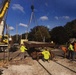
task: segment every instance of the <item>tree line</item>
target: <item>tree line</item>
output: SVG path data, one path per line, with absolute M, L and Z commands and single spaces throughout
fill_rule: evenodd
M 45 26 L 41 25 L 38 25 L 31 29 L 30 30 L 28 34 L 28 40 L 31 41 L 36 41 L 43 42 L 41 41 L 49 42 L 54 41 L 54 43 L 59 44 L 66 44 L 64 43 L 69 42 L 67 41 L 71 38 L 76 38 L 76 19 L 70 22 L 68 22 L 63 26 L 58 26 L 51 29 L 51 30 Z M 13 38 L 13 42 L 15 43 L 16 42 L 20 42 L 20 39 L 25 39 L 25 37 L 26 33 L 21 34 L 23 35 L 16 35 L 12 36 Z M 18 40 L 17 38 L 18 36 Z

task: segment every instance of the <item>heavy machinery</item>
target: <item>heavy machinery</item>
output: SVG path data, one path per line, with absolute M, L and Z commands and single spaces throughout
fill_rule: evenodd
M 55 46 L 55 43 L 49 43 L 44 41 L 46 39 L 43 39 L 43 37 L 42 35 L 41 32 L 40 33 L 42 39 L 42 42 L 38 42 L 38 41 L 29 41 L 29 40 L 28 41 L 24 41 L 24 40 L 22 41 L 26 47 L 28 48 L 28 52 L 29 54 L 33 59 L 37 59 L 38 60 L 42 55 L 41 55 L 41 51 L 44 47 L 47 47 L 48 48 L 49 47 L 53 48 Z M 34 5 L 31 5 L 31 10 L 32 10 L 31 16 L 28 24 L 28 27 L 30 26 L 31 22 L 34 19 L 34 21 L 36 23 L 36 25 L 38 25 L 36 18 L 35 18 L 35 15 L 34 15 Z M 26 35 L 26 39 L 28 38 L 28 28 L 27 28 L 27 35 Z M 51 54 L 51 57 L 54 57 L 54 54 L 50 51 Z M 40 31 L 40 30 L 39 30 Z
M 0 0 L 0 24 L 3 19 L 6 13 L 9 6 L 10 0 Z
M 0 51 L 3 51 L 6 47 L 8 47 L 8 34 L 7 33 L 8 33 L 8 29 L 7 29 L 8 28 L 6 23 L 6 18 L 7 18 L 7 11 L 9 7 L 10 0 L 0 0 Z M 5 28 L 6 28 L 6 32 L 5 32 Z M 5 32 L 5 33 L 4 32 Z

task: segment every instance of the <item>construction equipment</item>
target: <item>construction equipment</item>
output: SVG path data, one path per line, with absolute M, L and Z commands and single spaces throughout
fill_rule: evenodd
M 32 58 L 36 59 L 40 57 L 41 55 L 38 54 L 42 51 L 41 50 L 42 48 L 47 47 L 54 47 L 55 45 L 52 41 L 52 43 L 45 42 L 45 36 L 43 39 L 43 34 L 42 36 L 41 32 L 39 28 L 40 35 L 42 40 L 42 42 L 34 41 L 35 40 L 31 41 L 27 40 L 29 41 L 23 41 L 24 45 L 28 48 L 28 52 L 30 55 L 31 57 L 32 55 Z M 26 40 L 28 37 L 28 29 L 33 19 L 35 20 L 33 21 L 37 24 L 35 25 L 38 25 L 34 12 L 34 5 L 31 5 L 31 9 L 32 11 L 30 19 L 28 25 L 27 29 Z M 39 49 L 40 47 L 41 49 Z M 35 31 L 36 31 L 36 30 L 35 29 Z M 51 54 L 52 56 L 52 53 Z
M 0 13 L 0 24 L 3 19 L 6 13 L 9 6 L 10 0 L 1 0 Z
M 43 47 L 41 48 L 46 47 L 50 47 L 54 48 L 55 44 L 53 43 L 42 42 L 30 41 L 25 41 L 24 43 L 27 48 L 34 48 Z
M 8 30 L 7 27 L 8 29 L 6 22 L 7 15 L 7 11 L 9 6 L 10 0 L 0 0 L 0 51 L 3 51 L 7 46 L 8 48 L 8 37 L 7 30 Z M 4 34 L 5 30 L 6 27 L 6 34 Z

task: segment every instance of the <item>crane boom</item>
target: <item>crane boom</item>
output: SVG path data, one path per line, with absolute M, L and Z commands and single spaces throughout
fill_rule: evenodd
M 6 18 L 7 17 L 5 17 L 9 6 L 10 0 L 1 0 L 3 1 L 0 0 L 0 46 L 2 44 L 6 44 L 4 43 L 8 44 L 8 35 L 4 35 L 4 30 L 6 26 L 6 21 L 5 23 Z
M 10 0 L 4 0 L 4 1 L 1 8 L 0 15 L 0 24 L 2 20 L 3 19 L 6 12 L 9 6 Z

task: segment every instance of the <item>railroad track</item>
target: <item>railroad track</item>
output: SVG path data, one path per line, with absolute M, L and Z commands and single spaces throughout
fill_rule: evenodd
M 52 61 L 55 62 L 57 64 L 58 64 L 63 67 L 73 72 L 74 73 L 76 73 L 76 71 L 60 63 L 56 61 Z M 72 62 L 71 60 L 70 62 Z
M 73 70 L 73 69 L 66 66 L 61 63 L 58 62 L 54 60 L 52 60 L 48 63 L 49 62 L 44 62 L 41 60 L 37 62 L 47 71 L 49 75 L 76 75 L 76 70 Z M 57 74 L 56 73 L 56 72 L 60 72 L 63 73 L 64 71 L 64 74 L 60 74 L 61 73 Z M 52 71 L 54 70 L 55 73 L 53 73 Z M 67 72 L 69 74 L 65 74 Z M 47 64 L 49 65 L 46 65 Z M 56 66 L 57 66 L 57 67 L 56 68 Z M 51 68 L 50 69 L 50 67 L 51 67 Z M 59 68 L 60 68 L 60 69 L 59 70 Z
M 49 75 L 52 75 L 51 72 L 48 71 L 47 68 L 44 67 L 43 64 L 42 64 L 38 61 L 37 61 L 43 68 Z
M 40 58 L 39 61 L 37 61 L 39 65 L 43 67 L 43 69 L 48 73 L 48 75 L 58 75 L 53 73 L 52 71 L 55 70 L 55 72 L 57 72 L 61 70 L 59 68 L 62 68 L 65 69 L 65 71 L 71 72 L 72 73 L 72 75 L 75 75 L 76 74 L 76 70 L 73 69 L 68 67 L 69 67 L 57 61 L 54 60 L 50 60 L 49 64 L 48 62 L 44 62 Z M 11 55 L 10 57 L 12 58 L 12 60 L 16 58 L 19 57 L 20 52 L 15 52 L 10 54 Z M 63 73 L 63 70 L 62 70 L 62 73 Z M 54 69 L 52 70 L 52 68 Z M 69 73 L 68 75 L 70 75 Z M 59 57 L 59 56 L 58 56 Z M 58 59 L 57 59 L 58 60 Z M 56 67 L 57 66 L 57 67 Z M 55 68 L 54 68 L 55 67 Z M 56 69 L 56 70 L 55 69 Z M 64 72 L 65 73 L 65 72 Z M 58 74 L 59 75 L 59 74 Z M 65 74 L 64 74 L 65 75 Z
M 53 67 L 55 66 L 53 64 L 57 65 L 58 67 L 55 67 L 57 68 L 60 67 L 64 69 L 67 71 L 68 70 L 68 72 L 72 72 L 73 74 L 76 74 L 76 71 L 74 69 L 70 68 L 67 66 L 55 60 L 50 60 L 49 64 L 48 62 L 45 62 L 40 59 L 39 61 L 37 61 L 39 63 L 39 65 L 41 65 L 43 67 L 43 69 L 45 69 L 46 71 L 49 75 L 55 75 L 51 73 L 52 72 L 52 69 L 50 70 L 50 67 L 52 68 Z M 15 54 L 15 56 L 17 56 L 18 57 L 18 54 L 17 55 Z M 58 58 L 60 58 L 60 56 L 57 56 Z M 48 67 L 45 65 L 48 64 Z M 52 64 L 53 66 L 51 66 Z M 58 60 L 58 59 L 57 60 Z M 64 60 L 64 59 L 63 59 Z M 65 61 L 64 61 L 65 62 Z M 72 63 L 71 63 L 72 64 Z M 50 66 L 50 67 L 49 67 Z M 57 71 L 56 71 L 57 72 Z

